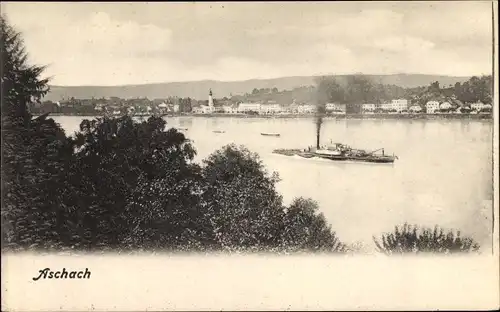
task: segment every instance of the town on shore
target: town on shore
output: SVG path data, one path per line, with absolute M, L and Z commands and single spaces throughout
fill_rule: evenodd
M 406 89 L 391 85 L 374 85 L 366 77 L 353 75 L 344 86 L 333 77 L 324 77 L 318 81 L 316 87 L 303 87 L 280 91 L 276 88 L 255 89 L 250 93 L 228 97 L 216 98 L 211 89 L 207 90 L 207 98 L 203 100 L 173 96 L 161 99 L 135 98 L 122 99 L 118 97 L 77 99 L 73 97 L 55 102 L 47 101 L 31 104 L 30 109 L 32 114 L 37 115 L 49 113 L 54 115 L 113 116 L 131 115 L 136 116 L 165 115 L 212 116 L 271 117 L 305 117 L 317 114 L 319 110 L 326 116 L 339 118 L 492 118 L 491 76 L 473 77 L 467 82 L 454 84 L 456 86 L 441 87 L 437 81 L 428 86 Z

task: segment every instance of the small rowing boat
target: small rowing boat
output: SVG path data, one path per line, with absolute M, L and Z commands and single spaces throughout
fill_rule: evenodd
M 278 133 L 261 133 L 262 136 L 267 136 L 280 137 L 280 134 Z

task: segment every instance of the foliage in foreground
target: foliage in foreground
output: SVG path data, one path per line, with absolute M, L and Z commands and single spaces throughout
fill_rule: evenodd
M 461 237 L 460 232 L 449 231 L 445 232 L 442 228 L 435 226 L 434 229 L 428 228 L 420 228 L 416 226 L 411 226 L 406 223 L 400 227 L 396 226 L 394 232 L 383 234 L 378 241 L 374 236 L 374 241 L 379 252 L 390 254 L 421 253 L 444 253 L 446 254 L 453 253 L 474 252 L 479 251 L 479 245 L 471 237 Z

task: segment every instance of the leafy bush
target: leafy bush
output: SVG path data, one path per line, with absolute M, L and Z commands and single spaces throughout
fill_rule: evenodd
M 461 107 L 460 111 L 462 112 L 460 113 L 467 114 L 468 114 L 472 112 L 472 109 L 468 107 Z
M 335 233 L 331 229 L 322 213 L 318 213 L 319 208 L 317 202 L 300 197 L 295 199 L 292 203 L 286 210 L 284 217 L 284 230 L 282 234 L 282 245 L 285 250 L 290 251 L 299 251 L 303 250 L 310 251 L 333 252 L 347 252 L 347 246 L 339 240 Z
M 375 243 L 379 252 L 388 254 L 405 253 L 440 253 L 475 252 L 479 250 L 479 246 L 472 238 L 460 236 L 460 232 L 455 233 L 452 231 L 445 232 L 436 225 L 434 229 L 426 228 L 421 229 L 416 226 L 411 226 L 406 223 L 401 227 L 396 226 L 393 233 L 387 233 L 382 235 L 379 242 L 374 236 Z

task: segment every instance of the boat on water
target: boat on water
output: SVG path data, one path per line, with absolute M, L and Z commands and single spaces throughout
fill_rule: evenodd
M 217 133 L 225 133 L 225 131 L 219 130 L 215 130 L 212 132 Z
M 262 136 L 267 136 L 280 137 L 280 133 L 261 133 Z
M 306 149 L 278 149 L 273 151 L 273 153 L 289 156 L 293 156 L 296 155 L 305 158 L 314 158 L 312 157 L 327 159 L 335 161 L 352 161 L 376 163 L 393 163 L 398 157 L 394 155 L 386 155 L 383 148 L 373 151 L 367 151 L 359 149 L 354 149 L 347 145 L 339 143 L 335 143 L 328 146 L 320 146 L 320 148 L 314 147 L 309 147 Z M 380 150 L 382 154 L 377 154 Z

